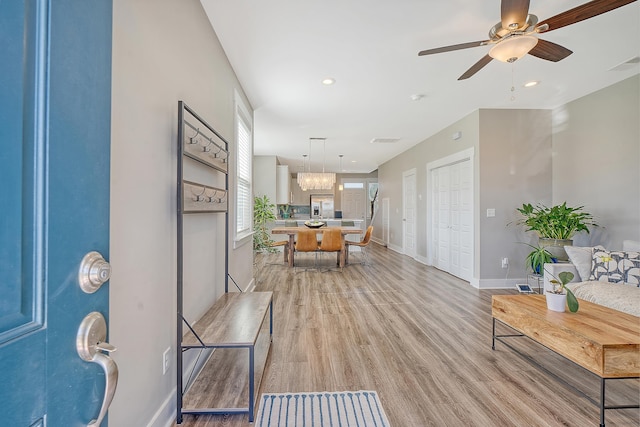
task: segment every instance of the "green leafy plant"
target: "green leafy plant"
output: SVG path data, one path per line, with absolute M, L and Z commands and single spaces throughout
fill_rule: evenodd
M 529 246 L 534 249 L 527 255 L 525 261 L 525 265 L 531 269 L 533 273 L 540 274 L 543 272 L 544 264 L 547 263 L 555 262 L 552 254 L 548 252 L 546 248 L 527 244 Z
M 573 272 L 565 272 L 558 273 L 558 278 L 555 278 L 555 275 L 549 282 L 553 284 L 553 288 L 550 292 L 557 294 L 561 294 L 566 292 L 567 296 L 567 304 L 570 311 L 574 313 L 578 311 L 579 307 L 579 303 L 577 299 L 573 293 L 566 285 L 573 280 L 574 276 Z
M 279 205 L 279 209 L 281 217 L 286 219 L 290 217 L 290 213 L 291 209 L 290 205 L 286 204 L 288 205 Z
M 265 195 L 261 197 L 257 195 L 254 199 L 254 211 L 253 218 L 254 222 L 253 249 L 256 251 L 262 251 L 275 252 L 275 249 L 271 245 L 273 241 L 270 236 L 267 226 L 269 222 L 275 221 L 276 217 L 274 213 L 275 205 L 271 203 L 268 197 Z
M 534 231 L 538 233 L 539 237 L 546 238 L 563 240 L 572 238 L 575 233 L 582 231 L 589 233 L 589 226 L 597 226 L 591 214 L 583 211 L 583 206 L 574 207 L 570 207 L 564 202 L 563 204 L 550 207 L 540 204 L 534 206 L 530 204 L 523 204 L 521 208 L 517 208 L 517 210 L 524 217 L 516 222 L 527 227 L 527 231 Z

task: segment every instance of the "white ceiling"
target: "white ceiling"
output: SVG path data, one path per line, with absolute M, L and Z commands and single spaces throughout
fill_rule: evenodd
M 340 171 L 338 154 L 344 154 L 342 172 L 371 172 L 381 164 L 479 108 L 553 108 L 638 73 L 638 64 L 623 71 L 608 71 L 640 54 L 640 5 L 636 2 L 602 15 L 538 36 L 573 50 L 573 54 L 556 64 L 527 55 L 513 65 L 494 60 L 469 80 L 457 81 L 458 77 L 488 52 L 488 46 L 418 57 L 420 50 L 487 39 L 488 30 L 500 20 L 500 1 L 438 0 L 269 0 L 200 0 L 255 111 L 254 142 L 255 155 L 275 155 L 294 172 L 301 170 L 303 154 L 309 154 L 309 137 L 326 137 L 326 171 Z M 584 0 L 531 0 L 530 13 L 537 15 L 540 21 L 581 4 Z M 311 147 L 312 172 L 322 170 L 322 143 L 314 142 Z M 396 144 L 370 144 L 372 138 L 401 138 Z M 523 83 L 532 80 L 542 81 L 536 88 L 523 88 Z M 322 86 L 321 79 L 333 77 L 337 81 L 333 86 Z M 515 100 L 511 100 L 512 77 L 515 85 Z M 425 95 L 419 102 L 411 99 L 413 94 Z

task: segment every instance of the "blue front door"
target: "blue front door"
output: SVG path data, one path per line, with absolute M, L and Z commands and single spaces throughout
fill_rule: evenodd
M 83 318 L 95 310 L 108 319 L 108 283 L 92 294 L 84 293 L 78 285 L 78 270 L 83 256 L 90 251 L 99 251 L 108 259 L 109 237 L 110 99 L 111 63 L 111 0 L 0 0 L 0 424 L 13 427 L 46 426 L 53 427 L 85 426 L 99 414 L 104 394 L 105 376 L 101 366 L 81 360 L 76 349 L 76 335 Z

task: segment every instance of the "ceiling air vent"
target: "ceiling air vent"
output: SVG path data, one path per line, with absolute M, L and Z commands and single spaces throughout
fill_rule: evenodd
M 632 69 L 637 66 L 640 62 L 640 56 L 636 56 L 610 69 L 609 71 L 624 71 Z
M 374 144 L 385 143 L 396 143 L 401 139 L 399 138 L 375 138 L 371 140 L 370 143 Z

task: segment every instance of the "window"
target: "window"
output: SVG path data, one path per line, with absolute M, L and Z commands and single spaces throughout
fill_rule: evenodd
M 236 226 L 236 245 L 244 238 L 249 236 L 252 231 L 252 125 L 251 116 L 240 97 L 236 94 L 235 110 L 236 140 Z

